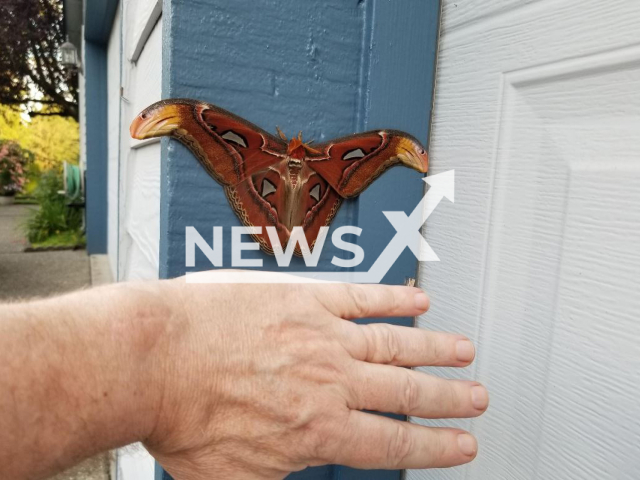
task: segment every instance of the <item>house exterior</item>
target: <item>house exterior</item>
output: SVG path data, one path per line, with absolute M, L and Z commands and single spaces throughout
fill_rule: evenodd
M 82 56 L 82 73 L 79 77 L 80 99 L 81 162 L 86 172 L 87 249 L 89 254 L 106 254 L 112 278 L 118 281 L 158 278 L 159 247 L 160 173 L 160 142 L 138 142 L 128 137 L 128 118 L 132 118 L 139 110 L 161 98 L 162 74 L 162 1 L 133 2 L 65 0 L 65 13 L 68 32 L 73 43 L 80 49 Z M 113 470 L 118 480 L 153 479 L 157 473 L 154 460 L 140 445 L 116 451 Z
M 256 1 L 244 0 L 64 0 L 68 32 L 82 53 L 81 98 L 82 162 L 87 172 L 87 237 L 89 253 L 107 253 L 114 280 L 167 278 L 211 267 L 204 255 L 198 255 L 195 269 L 185 267 L 185 226 L 193 226 L 210 242 L 211 226 L 240 226 L 222 191 L 182 145 L 167 139 L 140 142 L 129 138 L 129 122 L 145 107 L 162 98 L 188 97 L 215 103 L 271 131 L 277 124 L 288 134 L 302 129 L 306 138 L 322 140 L 372 128 L 395 128 L 407 131 L 429 145 L 430 175 L 455 170 L 455 203 L 443 200 L 429 217 L 424 234 L 441 261 L 419 263 L 407 249 L 395 263 L 383 282 L 400 284 L 411 276 L 432 295 L 432 310 L 418 321 L 416 327 L 461 332 L 479 345 L 476 363 L 465 371 L 437 372 L 449 377 L 475 378 L 488 386 L 493 403 L 483 418 L 445 422 L 471 430 L 480 440 L 480 455 L 471 465 L 446 471 L 407 471 L 405 479 L 635 478 L 640 459 L 640 410 L 636 386 L 640 383 L 639 322 L 640 220 L 638 178 L 640 115 L 640 3 L 630 0 L 559 2 L 504 0 L 398 0 Z M 419 173 L 392 168 L 356 200 L 345 202 L 333 225 L 360 225 L 367 270 L 395 233 L 382 211 L 412 211 L 425 193 Z M 141 449 L 117 452 L 117 479 L 145 480 L 167 477 Z M 331 465 L 291 476 L 302 479 L 399 479 L 402 472 L 364 472 Z M 263 256 L 265 269 L 277 269 L 273 257 Z M 325 270 L 334 251 L 329 248 L 320 261 Z M 398 319 L 399 324 L 412 325 L 414 319 Z M 224 250 L 225 266 L 229 266 L 230 251 Z

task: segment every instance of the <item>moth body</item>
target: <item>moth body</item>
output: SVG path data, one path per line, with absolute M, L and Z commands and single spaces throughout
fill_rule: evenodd
M 326 187 L 321 179 L 309 166 L 306 161 L 293 158 L 287 156 L 264 172 L 260 172 L 252 176 L 252 183 L 256 191 L 264 201 L 268 203 L 278 217 L 280 222 L 289 234 L 296 225 L 304 227 L 307 216 L 312 214 L 313 206 L 321 200 L 321 194 Z

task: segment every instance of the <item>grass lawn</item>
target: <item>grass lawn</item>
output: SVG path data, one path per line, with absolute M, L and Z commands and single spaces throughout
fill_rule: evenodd
M 15 199 L 15 204 L 37 205 L 38 203 L 33 197 L 25 196 L 17 196 Z
M 35 242 L 31 244 L 31 249 L 69 248 L 84 248 L 86 244 L 86 240 L 84 235 L 75 231 L 71 231 L 69 232 L 61 232 L 50 237 L 41 242 Z

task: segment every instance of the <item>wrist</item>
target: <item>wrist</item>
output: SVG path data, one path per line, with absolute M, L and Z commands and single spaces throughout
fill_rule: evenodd
M 107 334 L 112 340 L 112 364 L 117 366 L 121 373 L 116 381 L 122 390 L 119 396 L 120 410 L 123 414 L 121 421 L 127 425 L 126 443 L 144 441 L 151 436 L 156 428 L 165 392 L 169 347 L 170 321 L 174 313 L 166 300 L 168 292 L 167 282 L 114 284 L 109 295 L 113 295 L 113 303 L 119 306 L 115 315 L 106 321 Z
M 25 304 L 3 305 L 0 320 L 0 408 L 4 413 L 0 418 L 0 478 L 23 478 L 28 470 L 34 477 L 50 475 L 96 453 L 145 439 L 154 428 L 162 392 L 162 376 L 157 363 L 163 357 L 157 353 L 166 339 L 163 331 L 168 315 L 162 296 L 154 291 L 153 285 L 115 285 Z M 39 467 L 35 470 L 31 466 L 35 461 Z

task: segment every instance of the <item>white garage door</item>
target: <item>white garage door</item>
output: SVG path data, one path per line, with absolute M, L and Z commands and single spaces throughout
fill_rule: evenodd
M 119 115 L 120 142 L 118 197 L 119 208 L 118 223 L 118 280 L 158 278 L 160 185 L 160 143 L 156 141 L 141 142 L 130 138 L 129 123 L 142 109 L 161 98 L 162 33 L 161 0 L 126 0 L 122 6 L 122 48 L 120 52 L 122 90 L 117 93 L 121 95 Z M 141 445 L 134 445 L 117 450 L 116 480 L 154 480 L 155 462 Z M 121 30 L 116 23 L 114 30 Z
M 122 75 L 123 81 L 123 99 L 121 113 L 121 125 L 120 200 L 119 280 L 146 279 L 158 278 L 160 184 L 160 144 L 157 138 L 143 143 L 130 138 L 129 123 L 142 109 L 161 99 L 162 55 L 162 21 L 160 17 L 161 3 L 155 0 L 133 1 L 124 3 L 124 35 Z
M 118 209 L 119 160 L 120 138 L 120 83 L 121 72 L 120 68 L 121 52 L 121 26 L 120 9 L 117 10 L 108 44 L 107 56 L 108 62 L 107 66 L 108 118 L 108 178 L 107 182 L 108 192 L 107 202 L 108 206 L 108 239 L 107 250 L 112 277 L 117 278 L 118 262 Z
M 408 472 L 407 479 L 640 479 L 640 2 L 636 0 L 529 1 L 515 0 L 447 0 L 444 5 L 433 130 L 431 142 L 432 174 L 456 169 L 456 204 L 443 202 L 427 222 L 427 238 L 442 261 L 421 266 L 421 283 L 432 295 L 432 311 L 419 321 L 423 328 L 463 332 L 477 341 L 479 351 L 476 365 L 462 372 L 447 371 L 447 376 L 476 377 L 490 387 L 491 407 L 481 419 L 456 423 L 473 431 L 480 440 L 479 458 L 469 466 L 453 470 Z

